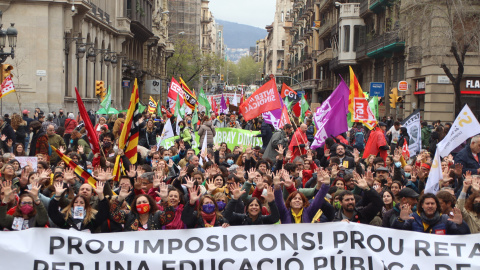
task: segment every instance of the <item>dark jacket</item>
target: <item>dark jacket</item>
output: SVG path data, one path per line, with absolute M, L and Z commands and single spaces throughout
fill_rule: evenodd
M 463 170 L 462 171 L 464 175 L 467 171 L 471 171 L 473 175 L 474 174 L 478 174 L 477 171 L 480 167 L 480 163 L 476 161 L 473 155 L 469 144 L 464 149 L 457 153 L 454 158 L 455 163 L 459 163 L 463 165 Z
M 104 222 L 108 219 L 109 215 L 109 201 L 105 198 L 99 202 L 98 211 L 94 218 L 87 225 L 82 222 L 80 228 L 77 227 L 73 221 L 72 216 L 65 221 L 64 215 L 60 212 L 59 207 L 59 201 L 52 199 L 49 204 L 48 209 L 48 214 L 50 218 L 59 228 L 64 229 L 74 229 L 80 231 L 86 230 L 90 230 L 90 232 L 95 232 L 97 228 Z
M 398 202 L 392 209 L 387 211 L 383 216 L 382 221 L 382 227 L 391 228 L 393 227 L 393 223 L 397 220 L 400 215 L 400 209 L 398 208 L 400 204 Z
M 188 228 L 204 228 L 205 224 L 203 219 L 201 215 L 200 214 L 199 216 L 197 211 L 194 210 L 195 206 L 190 205 L 190 203 L 186 203 L 184 209 L 183 209 L 181 218 L 183 222 L 187 227 Z M 224 223 L 228 223 L 223 217 L 219 218 L 217 217 L 214 224 L 214 227 L 219 227 L 223 225 Z
M 371 187 L 368 191 L 364 190 L 363 193 L 363 197 L 359 204 L 355 207 L 353 216 L 349 221 L 359 223 L 365 224 L 369 224 L 372 219 L 376 216 L 379 211 L 381 211 L 383 205 L 383 201 L 379 194 Z M 343 211 L 341 207 L 335 215 L 334 221 L 343 221 L 342 213 Z
M 1 127 L 0 128 L 0 133 L 1 135 L 5 135 L 6 137 L 5 143 L 9 141 L 7 140 L 12 140 L 13 142 L 12 146 L 13 145 L 15 145 L 16 141 L 16 136 L 15 132 L 11 126 L 5 121 L 3 126 Z M 6 145 L 6 143 L 4 149 L 7 152 L 9 152 L 8 149 L 5 149 Z
M 157 143 L 156 141 L 157 129 L 154 127 L 151 133 L 146 130 L 146 128 L 140 129 L 139 134 L 139 142 L 138 144 L 148 149 L 150 149 L 152 145 L 156 145 Z
M 267 216 L 261 214 L 261 211 L 255 222 L 250 218 L 248 214 L 242 214 L 233 212 L 235 211 L 238 200 L 233 199 L 229 201 L 227 206 L 223 213 L 225 218 L 228 220 L 230 225 L 254 225 L 269 224 L 273 224 L 278 222 L 280 218 L 279 212 L 277 207 L 275 201 L 270 202 L 269 205 L 271 213 Z
M 469 234 L 470 230 L 468 226 L 464 220 L 461 225 L 459 225 L 449 220 L 448 215 L 441 215 L 440 220 L 435 224 L 426 229 L 429 231 L 425 231 L 422 219 L 418 213 L 419 212 L 415 212 L 410 215 L 415 219 L 410 219 L 400 223 L 399 219 L 395 220 L 392 227 L 399 229 L 433 234 L 437 234 L 456 235 Z
M 261 134 L 255 136 L 257 137 L 261 137 L 262 139 L 263 144 L 262 148 L 266 148 L 272 137 L 274 131 L 272 126 L 264 121 L 261 126 Z
M 28 129 L 30 124 L 34 119 L 27 117 L 29 116 L 23 115 L 23 120 L 27 122 L 27 131 Z
M 309 126 L 308 127 L 306 132 L 307 140 L 311 143 L 312 143 L 314 139 L 315 134 L 314 130 L 314 126 L 313 124 Z

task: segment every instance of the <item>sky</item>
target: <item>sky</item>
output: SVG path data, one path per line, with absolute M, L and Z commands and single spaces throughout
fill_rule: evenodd
M 210 0 L 209 7 L 215 18 L 218 19 L 254 26 L 264 29 L 266 25 L 270 25 L 273 21 L 275 12 L 275 6 L 276 0 Z

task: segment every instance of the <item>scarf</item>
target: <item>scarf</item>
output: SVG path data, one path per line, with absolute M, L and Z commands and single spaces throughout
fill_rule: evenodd
M 441 217 L 438 211 L 435 213 L 433 218 L 430 218 L 426 217 L 425 213 L 423 211 L 420 215 L 423 222 L 429 225 L 433 225 L 439 222 L 439 221 Z
M 175 214 L 174 219 L 170 223 L 163 226 L 163 229 L 169 230 L 172 229 L 185 229 L 186 227 L 186 225 L 182 222 L 181 217 L 183 210 L 184 206 L 182 203 L 175 208 Z
M 205 213 L 206 212 L 201 211 L 201 214 L 206 228 L 207 227 L 214 227 L 216 219 L 216 214 L 217 213 L 213 212 L 209 214 Z

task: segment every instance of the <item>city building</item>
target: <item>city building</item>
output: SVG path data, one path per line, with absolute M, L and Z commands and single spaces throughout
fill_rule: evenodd
M 141 99 L 146 102 L 150 95 L 145 84 L 150 80 L 165 79 L 165 59 L 167 55 L 166 38 L 168 34 L 166 27 L 167 19 L 164 12 L 168 9 L 166 0 L 153 1 L 149 0 L 128 0 L 118 1 L 98 0 L 62 2 L 54 1 L 27 1 L 11 1 L 2 3 L 3 21 L 15 23 L 18 33 L 18 40 L 14 59 L 7 59 L 5 63 L 13 65 L 14 82 L 17 92 L 3 98 L 2 112 L 18 112 L 20 107 L 31 111 L 37 107 L 46 112 L 57 111 L 61 108 L 78 113 L 74 88 L 77 87 L 87 109 L 98 110 L 100 101 L 95 92 L 95 81 L 102 80 L 112 90 L 112 107 L 125 110 L 128 106 L 134 79 L 138 79 Z

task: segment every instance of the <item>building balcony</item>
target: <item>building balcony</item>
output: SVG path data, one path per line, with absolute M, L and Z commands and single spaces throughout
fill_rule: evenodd
M 321 1 L 316 1 L 316 3 L 319 7 L 319 12 L 324 12 L 330 5 L 331 4 L 335 1 L 333 0 L 319 0 Z
M 305 80 L 302 82 L 301 83 L 302 88 L 307 89 L 316 89 L 317 87 L 317 81 L 319 80 L 315 79 L 307 79 L 309 80 Z
M 371 11 L 369 8 L 371 4 L 374 0 L 362 0 L 361 4 L 360 2 L 360 7 L 359 14 L 360 12 L 360 17 L 363 17 L 368 14 L 372 12 Z
M 152 15 L 153 5 L 151 0 L 126 0 L 124 4 L 125 17 L 129 18 L 131 21 L 130 27 L 132 32 L 141 40 L 145 41 L 153 36 L 152 27 Z
M 291 29 L 293 25 L 293 22 L 291 21 L 285 21 L 283 27 L 286 31 Z
M 318 30 L 319 38 L 323 38 L 325 35 L 325 34 L 329 33 L 332 26 L 333 26 L 333 22 L 330 20 L 324 20 L 326 21 L 322 21 L 321 24 L 320 28 Z
M 316 55 L 315 56 L 317 63 L 317 64 L 322 65 L 329 62 L 329 61 L 333 59 L 333 52 L 332 48 L 328 48 L 322 51 L 317 51 Z
M 363 59 L 367 57 L 367 45 L 365 42 L 364 44 L 357 46 L 356 51 L 356 59 L 359 60 Z
M 358 3 L 350 3 L 346 4 L 342 4 L 340 8 L 340 18 L 359 17 L 360 15 L 360 4 Z
M 422 51 L 422 47 L 420 46 L 410 46 L 408 50 L 408 59 L 407 61 L 409 66 L 413 66 L 421 64 L 422 60 L 422 55 L 423 57 Z
M 373 38 L 367 45 L 367 56 L 371 58 L 391 57 L 394 52 L 404 51 L 405 47 L 405 42 L 403 38 L 399 35 L 399 31 L 392 31 Z
M 209 23 L 213 21 L 213 19 L 208 17 L 202 17 L 200 21 L 202 23 Z
M 333 86 L 333 81 L 330 79 L 323 79 L 325 80 L 320 80 L 318 83 L 318 89 L 319 91 L 332 90 Z

